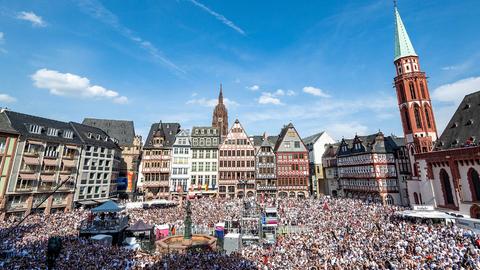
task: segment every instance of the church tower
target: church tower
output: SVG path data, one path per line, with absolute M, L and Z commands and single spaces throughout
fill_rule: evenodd
M 421 70 L 419 58 L 414 49 L 401 18 L 395 3 L 394 11 L 395 21 L 395 48 L 394 63 L 396 71 L 396 76 L 394 80 L 397 96 L 399 109 L 402 121 L 404 134 L 408 148 L 411 154 L 418 153 L 430 152 L 437 137 L 436 125 L 431 103 L 426 76 Z
M 218 128 L 220 135 L 221 140 L 227 135 L 228 131 L 228 112 L 225 105 L 224 106 L 222 85 L 220 83 L 220 91 L 218 99 L 218 103 L 215 108 L 213 113 L 212 122 L 212 127 Z

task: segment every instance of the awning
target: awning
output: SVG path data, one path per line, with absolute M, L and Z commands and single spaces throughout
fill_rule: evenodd
M 74 160 L 65 160 L 64 158 L 63 163 L 64 167 L 75 167 L 75 163 Z
M 40 177 L 43 182 L 54 182 L 55 180 L 55 174 L 51 175 L 41 175 L 41 177 Z
M 146 224 L 143 220 L 138 220 L 135 224 L 129 227 L 128 230 L 133 231 L 149 231 L 154 227 L 151 225 Z
M 37 180 L 37 175 L 35 174 L 22 174 L 21 172 L 20 176 L 22 179 L 23 180 Z
M 396 212 L 399 214 L 405 217 L 412 217 L 428 219 L 454 219 L 455 217 L 449 215 L 443 212 L 437 211 L 428 211 L 408 210 L 404 210 L 406 211 Z
M 46 166 L 55 166 L 57 165 L 57 161 L 56 159 L 52 159 L 44 158 L 43 161 Z
M 93 205 L 97 204 L 97 202 L 89 200 L 86 200 L 82 201 L 78 201 L 79 204 L 86 205 Z
M 114 202 L 110 200 L 97 207 L 92 209 L 91 211 L 95 213 L 98 212 L 119 212 L 123 209 L 120 207 Z
M 42 145 L 43 147 L 44 143 L 40 141 L 34 141 L 28 140 L 28 144 L 33 144 Z
M 40 162 L 39 161 L 38 157 L 25 157 L 27 156 L 23 157 L 24 162 L 26 163 L 24 164 L 31 165 L 39 165 Z

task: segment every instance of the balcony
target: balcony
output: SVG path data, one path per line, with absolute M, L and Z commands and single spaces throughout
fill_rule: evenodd
M 33 192 L 33 191 L 35 187 L 33 186 L 30 186 L 26 187 L 17 187 L 15 188 L 15 192 L 24 193 L 26 193 Z
M 10 202 L 8 203 L 7 204 L 7 211 L 11 211 L 22 210 L 27 209 L 27 202 L 22 202 L 16 203 Z
M 260 191 L 273 191 L 277 190 L 277 187 L 274 185 L 257 185 L 257 190 Z
M 38 151 L 26 151 L 22 154 L 25 156 L 34 157 L 38 157 L 40 156 L 40 152 Z
M 169 168 L 143 168 L 142 171 L 144 173 L 169 173 Z
M 45 158 L 51 159 L 55 159 L 58 158 L 59 154 L 58 152 L 54 151 L 47 151 L 49 152 L 45 152 L 44 157 Z

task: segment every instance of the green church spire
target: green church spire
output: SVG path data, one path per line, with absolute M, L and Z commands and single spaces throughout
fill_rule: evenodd
M 394 9 L 395 17 L 395 49 L 394 62 L 400 58 L 407 56 L 417 56 L 404 25 L 401 18 L 396 5 Z

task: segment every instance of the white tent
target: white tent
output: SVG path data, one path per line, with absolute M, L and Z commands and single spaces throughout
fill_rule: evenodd
M 447 219 L 447 220 L 451 219 L 455 219 L 455 217 L 449 215 L 443 212 L 434 210 L 432 211 L 411 210 L 406 210 L 396 213 L 398 214 L 405 217 L 411 217 L 427 219 Z
M 91 239 L 92 240 L 96 242 L 98 242 L 106 246 L 111 246 L 112 244 L 113 237 L 111 235 L 99 234 L 98 235 L 92 236 Z

